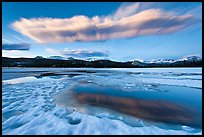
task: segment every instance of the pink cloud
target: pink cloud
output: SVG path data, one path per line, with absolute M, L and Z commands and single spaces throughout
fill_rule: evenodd
M 136 3 L 129 5 L 123 5 L 112 15 L 104 17 L 95 16 L 91 18 L 82 15 L 69 18 L 62 18 L 64 19 L 56 18 L 33 18 L 29 19 L 23 18 L 11 24 L 12 28 L 18 32 L 28 37 L 37 42 L 42 43 L 54 43 L 63 42 L 86 41 L 97 41 L 113 39 L 120 38 L 124 38 L 135 37 L 144 35 L 167 34 L 176 32 L 182 29 L 192 25 L 198 21 L 191 14 L 179 15 L 175 15 L 171 12 L 163 11 L 165 10 L 151 8 L 145 9 L 141 9 L 141 3 Z
M 68 57 L 73 57 L 82 58 L 97 57 L 107 57 L 109 56 L 109 52 L 107 51 L 97 51 L 89 50 L 81 49 L 73 50 L 65 48 L 64 50 L 56 50 L 49 48 L 45 50 L 47 51 L 47 52 L 52 54 L 53 55 L 60 55 Z

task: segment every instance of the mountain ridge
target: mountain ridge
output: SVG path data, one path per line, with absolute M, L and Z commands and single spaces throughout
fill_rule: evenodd
M 2 57 L 2 66 L 5 67 L 86 67 L 101 68 L 105 68 L 105 67 L 109 68 L 113 67 L 114 68 L 118 68 L 122 67 L 126 68 L 149 67 L 202 67 L 202 58 L 197 56 L 187 56 L 176 60 L 170 59 L 159 59 L 155 60 L 147 61 L 136 60 L 123 62 L 115 61 L 104 59 L 93 60 L 89 60 L 75 59 L 70 57 L 68 58 L 64 58 L 60 56 L 53 56 L 46 58 L 41 57 L 43 56 L 38 56 L 34 58 L 16 58 Z

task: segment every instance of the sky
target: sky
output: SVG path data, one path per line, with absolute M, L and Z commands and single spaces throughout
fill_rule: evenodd
M 142 60 L 163 59 L 176 59 L 187 56 L 192 55 L 202 56 L 202 2 L 129 2 L 125 3 L 119 2 L 2 2 L 2 57 L 32 57 L 41 56 L 45 57 L 56 56 L 61 56 L 66 58 L 70 57 L 84 59 L 88 59 L 92 58 L 97 59 L 108 59 L 116 61 L 125 61 L 138 59 Z

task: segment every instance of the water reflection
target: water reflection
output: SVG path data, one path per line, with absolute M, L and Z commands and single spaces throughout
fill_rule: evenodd
M 103 91 L 103 89 L 98 90 L 100 89 L 95 88 L 95 91 L 89 87 L 83 86 L 84 87 L 80 87 L 74 88 L 73 94 L 77 101 L 81 104 L 87 104 L 89 105 L 103 107 L 115 110 L 124 113 L 129 114 L 142 119 L 154 121 L 171 123 L 178 124 L 186 125 L 195 127 L 200 128 L 202 127 L 202 116 L 201 112 L 196 109 L 192 108 L 196 106 L 194 106 L 186 105 L 179 100 L 180 101 L 173 101 L 173 98 L 169 96 L 170 100 L 166 99 L 168 98 L 167 96 L 163 96 L 163 100 L 158 96 L 159 97 L 153 96 L 151 99 L 151 96 L 144 92 L 143 95 L 147 97 L 145 98 L 136 97 L 137 93 L 137 92 L 134 93 L 134 97 L 126 95 L 127 96 L 123 95 L 128 93 L 120 93 L 121 91 L 109 88 L 109 90 Z M 162 92 L 158 92 L 159 95 Z M 190 98 L 189 101 L 191 101 Z
M 178 123 L 186 125 L 197 126 L 201 126 L 198 118 L 194 116 L 193 112 L 189 111 L 190 110 L 186 108 L 170 102 L 160 101 L 156 101 L 138 100 L 127 98 L 116 97 L 104 95 L 97 94 L 83 93 L 75 93 L 75 96 L 79 102 L 83 104 L 87 104 L 97 106 L 107 107 L 115 110 L 133 115 L 140 118 L 151 120 L 159 121 L 163 122 Z

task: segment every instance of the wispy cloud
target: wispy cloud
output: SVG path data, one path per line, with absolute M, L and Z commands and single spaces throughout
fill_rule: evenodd
M 11 39 L 15 39 L 17 42 L 21 43 L 20 42 L 24 43 L 28 42 L 28 41 L 15 35 L 10 35 L 12 34 L 8 35 L 13 38 Z
M 5 44 L 2 44 L 2 50 L 22 50 L 20 51 L 25 50 L 29 50 L 30 48 L 30 44 L 24 43 L 12 44 L 14 43 L 10 44 L 11 43 L 7 44 L 3 43 Z
M 97 57 L 107 57 L 109 56 L 109 52 L 107 51 L 102 51 L 104 52 L 100 51 L 84 50 L 85 49 L 71 50 L 66 48 L 63 50 L 56 50 L 49 48 L 47 49 L 46 50 L 46 51 L 54 55 L 60 55 L 68 57 L 73 57 L 82 58 Z
M 198 6 L 186 12 L 185 14 L 192 14 L 198 18 L 202 18 L 202 5 Z
M 12 43 L 12 41 L 11 41 L 6 38 L 2 37 L 2 42 L 5 43 Z
M 2 42 L 5 43 L 34 43 L 32 41 L 27 38 L 26 39 L 24 35 L 24 37 L 22 36 L 19 37 L 19 36 L 11 34 L 4 34 L 2 37 Z
M 114 14 L 103 17 L 97 16 L 90 18 L 86 16 L 81 15 L 70 18 L 33 18 L 29 19 L 23 18 L 11 24 L 12 28 L 15 30 L 39 43 L 53 43 L 62 42 L 85 41 L 97 41 L 113 39 L 118 38 L 125 38 L 141 36 L 146 35 L 155 35 L 168 34 L 176 32 L 194 24 L 202 20 L 196 18 L 191 14 L 176 15 L 172 12 L 166 11 L 162 9 L 156 8 L 151 7 L 151 4 L 146 3 L 135 3 L 131 4 L 123 4 Z

